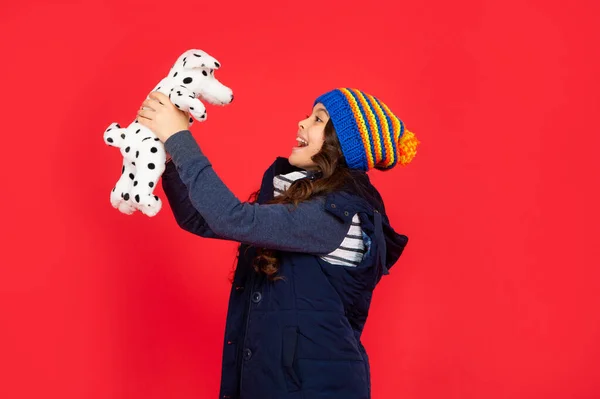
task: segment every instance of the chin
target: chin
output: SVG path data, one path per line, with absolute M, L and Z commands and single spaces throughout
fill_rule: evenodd
M 296 154 L 292 153 L 288 158 L 289 163 L 293 166 L 300 168 L 305 168 L 305 163 L 300 160 L 296 157 Z
M 293 166 L 294 166 L 298 167 L 297 162 L 296 158 L 295 160 L 295 155 L 293 154 L 291 154 L 288 158 L 289 163 Z

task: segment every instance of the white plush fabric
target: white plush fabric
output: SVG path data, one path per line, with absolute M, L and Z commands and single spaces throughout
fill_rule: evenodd
M 162 201 L 153 192 L 161 175 L 164 171 L 166 157 L 164 146 L 151 130 L 143 126 L 135 120 L 124 129 L 116 122 L 108 126 L 104 133 L 104 141 L 107 145 L 119 148 L 123 158 L 121 175 L 110 195 L 111 205 L 122 213 L 130 215 L 137 210 L 148 216 L 155 216 L 162 208 Z M 182 110 L 190 112 L 190 127 L 195 119 L 201 123 L 207 119 L 206 109 L 200 98 L 214 105 L 228 105 L 233 99 L 232 90 L 221 83 L 214 77 L 214 70 L 220 69 L 220 62 L 202 50 L 192 49 L 183 53 L 172 66 L 168 74 L 151 91 L 158 91 L 168 96 L 172 103 Z

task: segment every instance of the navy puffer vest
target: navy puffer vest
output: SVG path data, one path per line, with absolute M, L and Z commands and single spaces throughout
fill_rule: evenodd
M 362 222 L 361 228 L 370 238 L 369 248 L 358 268 L 331 264 L 315 255 L 281 252 L 280 275 L 286 279 L 271 283 L 263 274 L 254 273 L 251 263 L 256 253 L 255 248 L 242 244 L 230 296 L 224 343 L 220 397 L 226 399 L 370 399 L 370 373 L 368 356 L 361 342 L 361 334 L 367 318 L 373 290 L 380 279 L 399 258 L 408 238 L 396 233 L 390 226 L 380 197 L 364 173 L 365 184 L 370 194 L 366 196 L 344 191 L 329 194 L 326 201 L 327 209 L 350 227 L 353 215 L 358 213 Z M 297 170 L 283 158 L 279 158 L 264 174 L 258 201 L 264 203 L 273 197 L 273 176 Z

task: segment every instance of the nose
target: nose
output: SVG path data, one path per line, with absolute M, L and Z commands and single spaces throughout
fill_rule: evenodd
M 231 93 L 230 103 L 233 101 L 234 97 L 233 93 L 232 95 Z

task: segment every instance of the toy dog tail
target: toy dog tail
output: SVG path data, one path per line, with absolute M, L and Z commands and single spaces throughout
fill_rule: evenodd
M 104 142 L 108 145 L 114 147 L 120 148 L 122 145 L 125 138 L 125 129 L 120 127 L 119 123 L 112 123 L 105 131 L 103 136 L 104 138 Z

